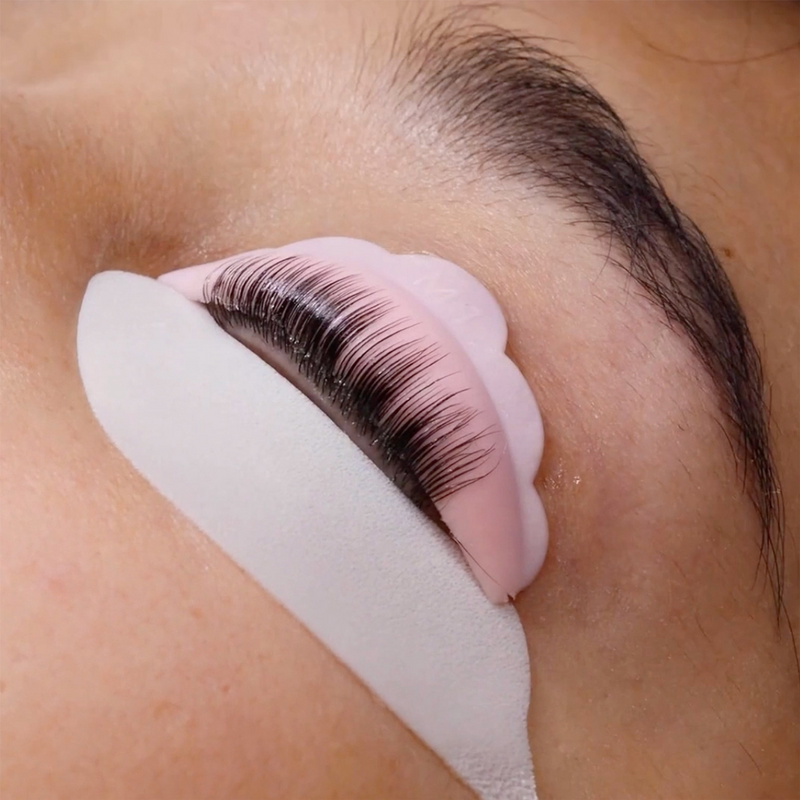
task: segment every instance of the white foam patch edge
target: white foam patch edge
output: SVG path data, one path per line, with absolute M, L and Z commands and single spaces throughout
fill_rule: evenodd
M 96 275 L 87 288 L 78 323 L 78 362 L 87 398 L 106 434 L 143 476 L 295 616 L 485 800 L 529 800 L 536 797 L 526 724 L 530 687 L 529 661 L 524 633 L 513 606 L 495 607 L 487 601 L 458 552 L 317 407 L 252 353 L 219 329 L 205 310 L 150 279 L 121 271 Z

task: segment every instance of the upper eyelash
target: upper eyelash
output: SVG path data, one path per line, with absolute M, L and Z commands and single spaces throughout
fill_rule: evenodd
M 496 463 L 493 426 L 476 430 L 472 423 L 481 412 L 469 403 L 468 388 L 455 391 L 436 388 L 441 379 L 431 375 L 431 369 L 447 357 L 438 344 L 422 337 L 408 338 L 415 325 L 411 320 L 381 322 L 396 307 L 391 299 L 332 265 L 301 256 L 251 257 L 235 260 L 207 278 L 203 288 L 203 300 L 214 320 L 227 331 L 248 330 L 266 345 L 283 353 L 351 428 L 348 432 L 356 441 L 365 442 L 376 452 L 386 473 L 411 500 L 451 537 L 437 504 L 487 475 Z M 368 338 L 355 346 L 358 337 L 368 333 Z

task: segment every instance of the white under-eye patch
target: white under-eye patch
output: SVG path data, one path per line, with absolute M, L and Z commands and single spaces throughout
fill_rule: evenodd
M 490 604 L 467 569 L 457 546 L 420 512 L 317 406 L 275 370 L 217 326 L 205 309 L 155 281 L 125 273 L 102 273 L 90 282 L 81 310 L 78 332 L 79 365 L 89 403 L 107 434 L 144 476 L 316 635 L 485 800 L 531 800 L 535 795 L 526 724 L 530 675 L 525 637 L 514 608 Z

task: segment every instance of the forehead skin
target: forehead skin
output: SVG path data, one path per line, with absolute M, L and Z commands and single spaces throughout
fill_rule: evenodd
M 131 471 L 103 438 L 84 401 L 74 362 L 74 323 L 87 279 L 103 268 L 127 269 L 149 275 L 251 248 L 325 235 L 361 236 L 394 251 L 430 251 L 463 265 L 493 289 L 509 318 L 511 350 L 541 402 L 548 442 L 539 482 L 551 525 L 551 550 L 541 577 L 517 600 L 532 656 L 530 739 L 541 797 L 787 797 L 797 789 L 800 686 L 786 621 L 779 626 L 758 565 L 758 523 L 736 472 L 716 395 L 685 343 L 607 262 L 607 245 L 555 202 L 466 163 L 424 125 L 410 125 L 385 83 L 395 32 L 416 8 L 391 2 L 240 4 L 3 5 L 3 145 L 2 272 L 5 300 L 17 311 L 3 320 L 3 582 L 3 781 L 18 796 L 116 794 L 127 796 L 458 797 L 469 795 L 334 659 Z M 786 608 L 798 630 L 798 555 L 792 533 L 800 523 L 800 368 L 798 331 L 800 236 L 797 231 L 800 117 L 798 11 L 789 5 L 515 3 L 475 9 L 476 18 L 521 29 L 572 61 L 617 108 L 676 203 L 698 223 L 726 266 L 766 365 L 778 468 L 787 493 Z

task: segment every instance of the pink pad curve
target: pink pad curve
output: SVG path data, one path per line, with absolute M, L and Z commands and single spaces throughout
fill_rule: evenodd
M 459 544 L 478 582 L 492 602 L 504 602 L 532 582 L 544 559 L 548 535 L 544 510 L 533 483 L 543 449 L 543 427 L 537 404 L 525 379 L 504 352 L 508 328 L 494 297 L 470 274 L 450 262 L 428 255 L 394 255 L 372 243 L 347 238 L 333 237 L 298 242 L 278 248 L 253 251 L 219 261 L 168 273 L 159 279 L 197 303 L 209 301 L 209 289 L 233 277 L 250 288 L 256 280 L 273 280 L 287 259 L 300 259 L 304 277 L 313 281 L 329 280 L 357 281 L 363 292 L 384 302 L 379 320 L 362 329 L 347 346 L 341 361 L 378 360 L 385 353 L 371 343 L 385 339 L 391 344 L 438 351 L 441 355 L 425 371 L 426 383 L 471 410 L 459 432 L 471 442 L 480 442 L 481 452 L 490 454 L 474 478 L 434 502 L 444 526 Z M 369 445 L 354 435 L 337 410 L 325 402 L 325 396 L 287 366 L 286 360 L 241 326 L 230 323 L 225 329 L 283 372 L 331 416 L 375 462 L 381 464 Z M 409 416 L 416 413 L 418 403 L 412 391 L 401 403 Z

